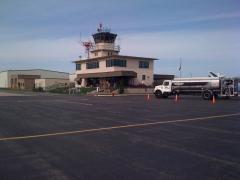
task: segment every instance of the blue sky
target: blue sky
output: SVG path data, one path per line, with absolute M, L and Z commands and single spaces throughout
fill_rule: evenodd
M 71 62 L 77 59 L 79 55 L 85 56 L 84 50 L 79 43 L 80 35 L 82 40 L 91 40 L 91 34 L 95 32 L 99 23 L 102 22 L 104 26 L 111 28 L 112 32 L 118 33 L 119 37 L 117 42 L 121 45 L 121 54 L 127 55 L 153 57 L 159 59 L 155 64 L 155 73 L 172 74 L 178 75 L 179 58 L 182 58 L 182 68 L 184 76 L 194 76 L 207 75 L 209 71 L 219 72 L 231 76 L 240 76 L 240 70 L 240 1 L 236 0 L 142 0 L 109 0 L 101 1 L 93 0 L 89 1 L 75 0 L 24 0 L 20 1 L 14 0 L 0 0 L 0 70 L 13 69 L 42 68 L 70 72 L 74 72 L 74 66 Z

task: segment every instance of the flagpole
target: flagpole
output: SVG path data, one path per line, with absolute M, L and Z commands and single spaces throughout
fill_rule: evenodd
M 182 59 L 180 57 L 180 62 L 179 67 L 180 79 L 182 76 Z

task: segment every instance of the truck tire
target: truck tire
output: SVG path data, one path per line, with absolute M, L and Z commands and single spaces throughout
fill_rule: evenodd
M 172 92 L 172 96 L 173 94 L 174 96 L 178 94 L 179 93 L 175 90 L 173 90 Z
M 154 93 L 156 98 L 162 98 L 163 96 L 162 92 L 160 90 L 156 90 L 155 93 Z
M 202 94 L 202 98 L 205 100 L 211 100 L 213 96 L 213 93 L 211 91 L 207 90 L 208 91 L 204 91 Z

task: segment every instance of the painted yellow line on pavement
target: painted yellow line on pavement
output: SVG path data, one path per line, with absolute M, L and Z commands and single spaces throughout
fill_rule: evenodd
M 231 117 L 236 116 L 240 116 L 240 113 L 236 113 L 232 114 L 229 114 L 212 116 L 202 117 L 185 119 L 175 120 L 165 121 L 161 121 L 148 123 L 144 123 L 134 124 L 128 125 L 116 126 L 101 128 L 88 129 L 84 130 L 72 131 L 61 132 L 55 133 L 41 134 L 37 135 L 21 136 L 0 138 L 0 141 L 8 141 L 13 140 L 11 141 L 20 140 L 29 139 L 45 137 L 57 136 L 64 135 L 77 134 L 91 132 L 107 131 L 110 130 L 128 128 L 141 127 L 153 125 L 162 124 L 166 124 L 183 122 L 196 121 L 201 120 L 205 120 L 218 118 Z
M 80 102 L 76 101 L 59 100 L 17 100 L 18 103 L 29 103 L 36 102 L 40 103 L 51 102 L 55 102 L 64 103 L 75 104 L 82 105 L 91 106 L 94 104 Z M 81 99 L 79 100 L 83 100 L 85 101 L 89 99 Z

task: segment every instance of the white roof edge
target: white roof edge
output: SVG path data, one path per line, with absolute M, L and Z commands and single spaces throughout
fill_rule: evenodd
M 39 70 L 44 71 L 55 72 L 67 74 L 71 74 L 67 72 L 65 72 L 52 70 L 40 69 L 17 69 L 13 70 L 15 69 L 9 69 L 11 70 L 6 70 L 0 71 L 0 74 L 2 72 L 15 71 L 30 71 Z

